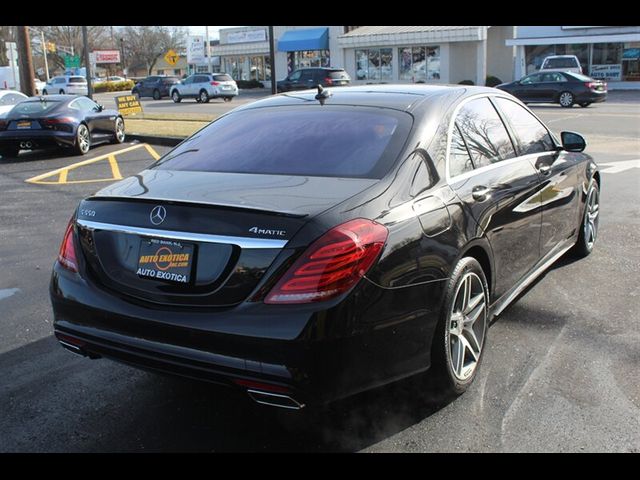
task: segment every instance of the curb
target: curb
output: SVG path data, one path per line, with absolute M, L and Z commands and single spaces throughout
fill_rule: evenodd
M 166 137 L 146 135 L 130 134 L 126 134 L 126 141 L 138 141 L 142 143 L 147 143 L 155 145 L 167 146 L 172 147 L 176 146 L 180 143 L 187 138 L 175 137 Z

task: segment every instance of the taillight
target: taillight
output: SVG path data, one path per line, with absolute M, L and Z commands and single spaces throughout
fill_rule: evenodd
M 326 77 L 325 80 L 325 84 L 328 85 L 333 85 L 333 79 L 329 77 Z
M 74 244 L 74 223 L 73 218 L 69 221 L 61 246 L 58 257 L 58 262 L 65 268 L 74 272 L 78 272 L 77 259 Z
M 382 225 L 367 219 L 356 219 L 334 227 L 308 247 L 306 251 L 298 258 L 266 296 L 264 302 L 268 304 L 295 304 L 321 301 L 336 297 L 352 288 L 366 273 L 377 259 L 388 237 L 388 229 Z
M 221 83 L 216 81 L 212 81 L 209 83 L 213 86 L 217 86 Z
M 6 130 L 7 126 L 8 126 L 8 121 L 0 120 L 0 130 Z

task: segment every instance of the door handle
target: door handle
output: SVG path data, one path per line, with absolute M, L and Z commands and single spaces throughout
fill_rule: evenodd
M 472 190 L 472 197 L 476 200 L 481 202 L 489 198 L 492 189 L 488 187 L 484 186 L 475 186 Z
M 543 175 L 549 175 L 551 170 L 551 166 L 549 165 L 541 165 L 538 167 L 538 171 Z

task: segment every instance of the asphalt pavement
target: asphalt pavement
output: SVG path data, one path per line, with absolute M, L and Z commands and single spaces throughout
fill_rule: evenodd
M 640 241 L 640 94 L 630 94 L 584 109 L 545 105 L 532 108 L 554 131 L 571 130 L 585 134 L 590 152 L 602 169 L 600 234 L 593 254 L 582 261 L 563 257 L 498 318 L 489 330 L 487 349 L 475 383 L 463 396 L 444 404 L 416 378 L 360 395 L 319 411 L 285 412 L 254 405 L 241 394 L 192 381 L 152 374 L 106 360 L 91 361 L 66 352 L 52 337 L 52 315 L 48 297 L 49 276 L 66 224 L 79 200 L 107 184 L 145 168 L 168 148 L 135 144 L 98 146 L 85 157 L 62 157 L 56 151 L 23 153 L 18 160 L 0 160 L 0 410 L 0 452 L 285 451 L 447 452 L 483 451 L 640 452 L 640 253 L 637 247 Z M 96 161 L 72 168 L 76 163 L 91 159 Z M 216 108 L 213 103 L 193 107 Z

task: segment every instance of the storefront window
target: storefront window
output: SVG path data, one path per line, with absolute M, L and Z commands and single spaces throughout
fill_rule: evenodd
M 400 80 L 415 82 L 424 82 L 430 80 L 436 80 L 440 79 L 440 48 L 436 46 L 434 47 L 401 47 L 399 50 L 399 76 Z
M 356 74 L 357 80 L 369 80 L 382 82 L 391 81 L 393 77 L 393 50 L 390 48 L 382 48 L 380 49 L 370 49 L 356 50 Z
M 223 72 L 231 75 L 234 80 L 250 80 L 267 81 L 271 79 L 271 70 L 268 56 L 226 56 L 222 58 Z
M 592 78 L 619 81 L 622 76 L 622 63 L 623 43 L 598 43 L 593 45 L 592 60 L 589 74 Z
M 622 80 L 627 81 L 640 81 L 640 42 L 632 42 L 624 45 L 622 60 Z
M 313 51 L 301 51 L 289 52 L 289 61 L 288 63 L 289 73 L 294 70 L 301 68 L 318 67 L 330 67 L 330 54 L 329 50 L 315 50 Z

